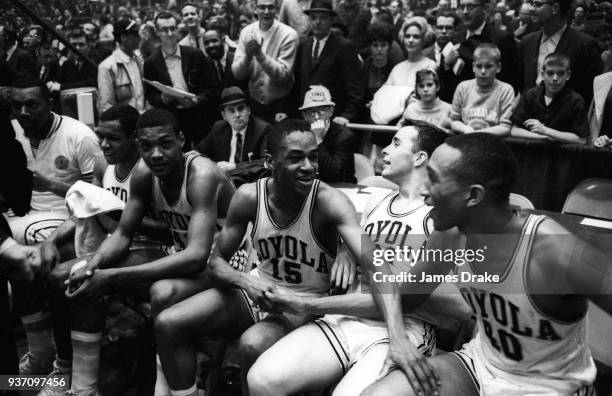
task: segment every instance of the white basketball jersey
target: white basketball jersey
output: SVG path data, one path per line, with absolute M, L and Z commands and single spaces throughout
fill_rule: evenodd
M 401 248 L 417 251 L 424 247 L 433 229 L 433 224 L 429 214 L 431 206 L 423 204 L 403 213 L 395 213 L 392 208 L 393 203 L 399 196 L 399 191 L 392 191 L 381 199 L 377 205 L 365 215 L 362 221 L 361 228 L 370 238 L 374 244 L 376 249 L 383 250 Z M 436 325 L 439 321 L 427 311 L 417 308 L 404 316 L 408 318 L 417 318 Z M 390 267 L 392 274 L 398 274 L 411 272 L 413 261 L 403 260 L 394 262 Z M 369 286 L 360 275 L 354 289 L 350 292 L 369 292 Z
M 143 159 L 139 159 L 135 165 L 132 168 L 129 173 L 126 177 L 122 179 L 118 177 L 117 172 L 116 165 L 108 165 L 103 176 L 102 183 L 103 188 L 112 192 L 116 196 L 124 202 L 127 203 L 129 196 L 129 189 L 131 178 L 135 168 L 136 168 Z
M 488 282 L 477 283 L 467 282 L 457 282 L 463 296 L 476 314 L 478 331 L 472 344 L 493 377 L 502 378 L 517 383 L 521 381 L 540 385 L 550 390 L 550 394 L 570 394 L 594 381 L 596 370 L 586 340 L 586 321 L 585 317 L 573 322 L 562 322 L 549 317 L 538 310 L 531 300 L 525 284 L 527 269 L 531 251 L 537 228 L 545 216 L 530 215 L 525 223 L 520 241 L 511 262 L 498 283 Z M 462 272 L 477 274 L 469 263 L 453 270 L 456 275 Z
M 192 207 L 187 198 L 187 183 L 191 162 L 199 155 L 193 154 L 185 156 L 185 170 L 178 199 L 174 202 L 168 203 L 162 191 L 158 177 L 153 176 L 153 200 L 152 207 L 155 218 L 167 224 L 170 229 L 173 238 L 175 250 L 179 251 L 185 249 L 188 241 L 188 227 L 192 211 Z
M 253 243 L 257 251 L 259 260 L 258 271 L 262 278 L 289 288 L 299 293 L 326 293 L 330 287 L 330 276 L 329 272 L 335 257 L 320 244 L 313 232 L 311 217 L 319 185 L 319 180 L 315 180 L 308 195 L 295 219 L 285 226 L 278 225 L 272 218 L 268 205 L 266 186 L 269 178 L 257 180 L 257 211 L 255 224 L 251 235 Z

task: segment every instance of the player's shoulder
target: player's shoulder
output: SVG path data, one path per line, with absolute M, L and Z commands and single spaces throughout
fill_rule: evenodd
M 78 120 L 68 116 L 62 115 L 60 122 L 59 130 L 64 137 L 71 139 L 79 140 L 87 138 L 91 138 L 96 139 L 96 136 L 92 129 L 85 124 Z
M 195 177 L 203 177 L 208 179 L 212 181 L 213 180 L 221 181 L 224 177 L 224 173 L 213 161 L 206 157 L 198 154 L 193 156 L 189 162 L 189 169 L 187 169 L 188 174 L 190 178 Z

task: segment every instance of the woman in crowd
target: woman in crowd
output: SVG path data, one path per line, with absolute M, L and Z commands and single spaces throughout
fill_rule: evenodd
M 368 101 L 371 100 L 374 94 L 387 80 L 392 69 L 398 62 L 391 59 L 389 55 L 393 39 L 393 27 L 385 23 L 372 24 L 368 29 L 367 34 L 369 53 L 364 66 L 366 73 L 368 84 Z
M 396 65 L 392 70 L 385 84 L 396 86 L 404 86 L 408 92 L 413 92 L 415 86 L 416 72 L 422 69 L 435 69 L 437 66 L 435 61 L 426 57 L 423 53 L 423 48 L 424 38 L 427 31 L 427 24 L 423 18 L 412 18 L 404 24 L 402 31 L 402 39 L 407 55 L 407 59 Z

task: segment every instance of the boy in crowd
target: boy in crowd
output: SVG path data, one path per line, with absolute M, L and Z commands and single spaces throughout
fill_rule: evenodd
M 505 136 L 509 134 L 511 127 L 512 104 L 514 97 L 514 92 L 511 85 L 498 80 L 496 76 L 501 70 L 501 52 L 493 43 L 482 43 L 474 51 L 473 71 L 476 78 L 462 82 L 458 85 L 453 98 L 451 113 L 451 130 L 460 134 L 471 133 L 476 131 L 489 133 L 500 136 Z
M 586 138 L 589 134 L 589 127 L 587 119 L 587 107 L 583 98 L 576 92 L 566 86 L 571 76 L 570 58 L 562 54 L 553 53 L 546 56 L 541 71 L 543 83 L 527 92 L 520 100 L 511 118 L 513 125 L 511 132 L 511 136 L 538 139 L 545 139 L 568 143 L 586 144 Z

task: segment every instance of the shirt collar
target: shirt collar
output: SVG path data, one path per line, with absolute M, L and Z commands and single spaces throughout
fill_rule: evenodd
M 241 130 L 237 131 L 232 128 L 232 132 L 233 136 L 237 136 L 237 134 L 240 134 L 242 137 L 243 139 L 245 136 L 245 134 L 247 127 L 245 126 L 246 127 Z
M 468 38 L 475 35 L 481 35 L 484 29 L 486 22 L 486 21 L 482 23 L 482 25 L 473 31 L 467 30 L 466 38 Z
M 175 52 L 171 54 L 167 54 L 162 50 L 161 49 L 163 57 L 165 60 L 171 58 L 176 58 L 180 59 L 181 57 L 180 45 L 179 47 L 177 44 L 177 48 Z
M 128 55 L 123 51 L 119 48 L 116 48 L 114 52 L 114 55 L 117 61 L 121 63 L 129 63 L 133 58 Z
M 567 27 L 567 24 L 564 24 L 563 27 L 553 34 L 549 36 L 545 36 L 544 32 L 542 33 L 541 42 L 542 43 L 546 42 L 546 41 L 550 40 L 552 44 L 557 45 L 562 35 L 565 31 Z
M 331 30 L 325 37 L 319 40 L 317 39 L 313 36 L 313 46 L 318 40 L 320 47 L 324 47 L 325 44 L 329 38 L 331 34 Z

